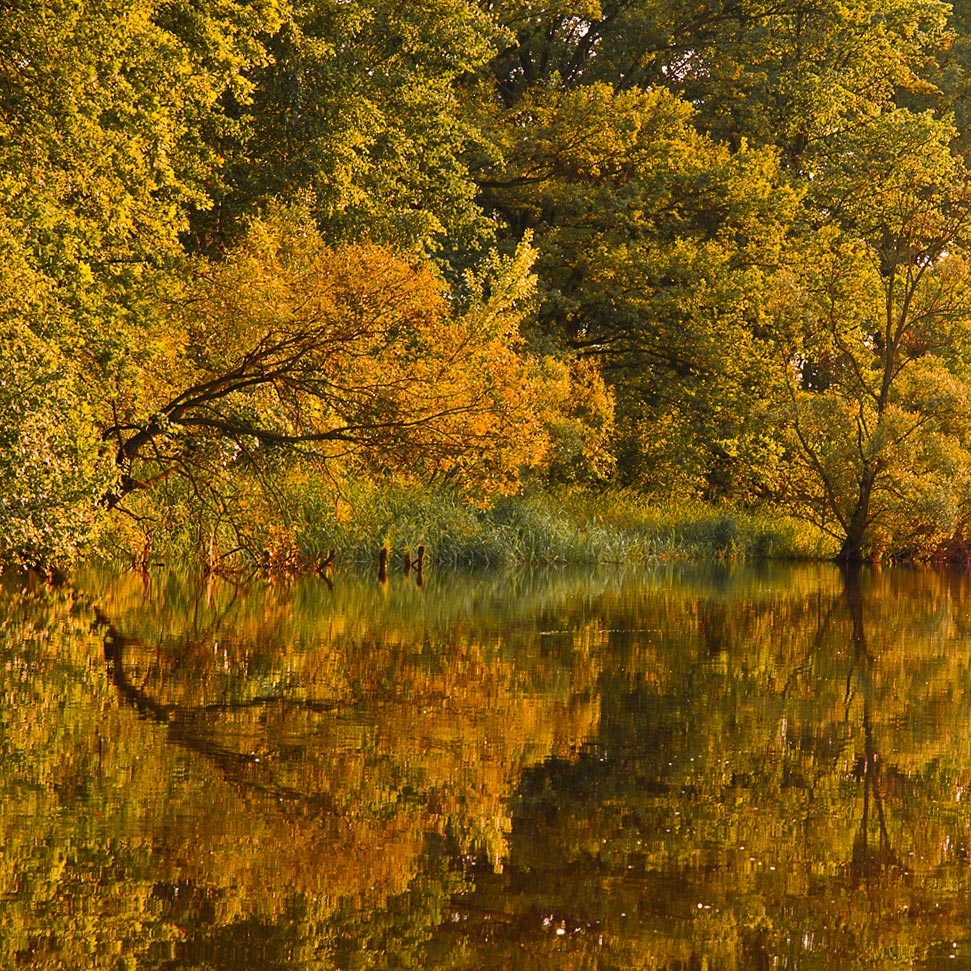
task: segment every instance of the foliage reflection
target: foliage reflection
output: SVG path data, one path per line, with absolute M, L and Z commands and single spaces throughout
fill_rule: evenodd
M 971 782 L 969 579 L 927 572 L 665 566 L 652 571 L 427 579 L 422 589 L 398 576 L 384 586 L 349 576 L 246 589 L 157 578 L 84 576 L 76 592 L 7 577 L 2 584 L 0 782 L 1 966 L 43 968 L 392 968 L 911 968 L 970 958 L 971 885 L 968 787 Z

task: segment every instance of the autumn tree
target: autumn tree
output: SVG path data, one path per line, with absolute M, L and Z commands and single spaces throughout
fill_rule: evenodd
M 798 176 L 809 169 L 811 156 L 833 138 L 875 118 L 905 92 L 926 92 L 931 88 L 926 78 L 948 41 L 947 5 L 936 0 L 857 0 L 848 4 L 824 0 L 787 0 L 782 4 L 754 0 L 744 3 L 705 4 L 706 16 L 682 17 L 677 62 L 660 64 L 661 82 L 698 107 L 700 121 L 709 133 L 737 145 L 744 139 L 777 146 L 787 167 Z
M 320 239 L 305 209 L 254 222 L 243 242 L 216 266 L 203 259 L 181 291 L 170 295 L 158 326 L 166 336 L 139 362 L 142 376 L 117 397 L 101 436 L 116 456 L 121 484 L 109 504 L 129 508 L 125 497 L 174 477 L 194 493 L 224 504 L 233 482 L 295 455 L 333 474 L 362 473 L 385 480 L 414 481 L 444 478 L 484 493 L 509 491 L 516 483 L 520 467 L 542 457 L 546 444 L 527 393 L 527 375 L 518 350 L 520 307 L 530 293 L 532 252 L 524 245 L 511 260 L 497 258 L 467 283 L 468 300 L 460 307 L 446 299 L 447 288 L 428 263 L 410 262 L 370 243 L 333 248 Z
M 464 151 L 476 134 L 460 103 L 458 79 L 483 67 L 501 30 L 492 18 L 463 0 L 422 3 L 298 0 L 290 5 L 278 28 L 263 37 L 268 56 L 245 73 L 253 93 L 243 101 L 229 94 L 237 124 L 219 144 L 224 158 L 212 209 L 200 208 L 193 217 L 194 246 L 216 251 L 244 227 L 246 218 L 277 198 L 287 200 L 300 193 L 312 193 L 316 223 L 331 243 L 367 240 L 403 251 L 437 254 L 442 264 L 466 267 L 486 252 L 492 224 L 475 203 L 476 187 L 467 170 Z
M 6 6 L 0 19 L 0 300 L 3 385 L 0 406 L 6 418 L 1 449 L 5 512 L 0 557 L 35 564 L 69 557 L 89 534 L 99 502 L 114 476 L 111 456 L 91 444 L 99 438 L 99 420 L 111 411 L 115 386 L 138 372 L 128 364 L 132 349 L 145 342 L 141 319 L 161 271 L 180 254 L 179 237 L 191 208 L 209 205 L 207 188 L 219 159 L 209 136 L 231 124 L 219 102 L 230 88 L 240 100 L 248 96 L 242 70 L 264 56 L 256 36 L 279 21 L 275 3 L 201 5 L 105 2 L 89 5 L 26 2 Z
M 104 515 L 94 498 L 114 486 L 115 478 L 110 465 L 103 461 L 100 444 L 76 369 L 57 347 L 37 336 L 30 328 L 10 321 L 0 335 L 0 560 L 13 561 L 22 566 L 44 570 L 74 558 Z
M 275 4 L 165 5 L 146 0 L 134 4 L 105 1 L 83 10 L 72 4 L 26 3 L 6 11 L 0 21 L 0 44 L 3 83 L 0 87 L 0 197 L 4 234 L 18 241 L 27 262 L 51 287 L 73 325 L 48 310 L 34 321 L 35 329 L 47 328 L 71 350 L 109 329 L 122 336 L 125 319 L 124 296 L 136 288 L 141 274 L 176 251 L 189 209 L 210 205 L 209 191 L 219 160 L 210 136 L 232 125 L 220 102 L 228 91 L 245 100 L 250 89 L 242 75 L 245 68 L 266 56 L 256 37 L 279 21 Z
M 971 299 L 966 258 L 971 212 L 971 181 L 963 162 L 950 151 L 953 129 L 929 116 L 899 110 L 846 136 L 836 147 L 815 191 L 831 205 L 779 307 L 793 356 L 780 364 L 790 370 L 790 409 L 794 460 L 779 497 L 785 504 L 807 513 L 841 541 L 840 557 L 851 560 L 883 552 L 926 551 L 962 526 L 968 499 L 969 431 L 968 422 Z
M 855 141 L 855 150 L 876 151 L 880 117 L 907 98 L 927 98 L 949 42 L 947 7 L 942 3 L 832 2 L 828 0 L 684 4 L 616 0 L 536 6 L 510 0 L 486 6 L 507 30 L 509 39 L 492 61 L 483 101 L 496 107 L 482 129 L 493 136 L 492 153 L 478 175 L 484 207 L 501 215 L 507 237 L 534 227 L 539 251 L 540 327 L 601 361 L 616 391 L 623 438 L 621 465 L 647 484 L 739 498 L 766 493 L 782 452 L 772 426 L 752 424 L 757 412 L 780 391 L 770 359 L 793 352 L 787 332 L 776 331 L 767 309 L 780 274 L 808 258 L 794 240 L 826 220 L 847 189 L 826 176 L 848 140 L 875 124 L 874 137 Z
M 135 5 L 104 3 L 89 10 L 22 4 L 0 22 L 4 82 L 0 88 L 0 252 L 4 273 L 5 409 L 12 417 L 4 443 L 4 486 L 18 512 L 3 539 L 3 557 L 70 555 L 103 504 L 118 510 L 137 485 L 171 486 L 176 478 L 228 509 L 251 486 L 252 469 L 281 468 L 288 453 L 383 475 L 446 476 L 484 491 L 509 489 L 519 463 L 543 452 L 546 440 L 527 414 L 514 308 L 529 289 L 528 246 L 504 262 L 490 261 L 481 245 L 486 236 L 459 154 L 465 138 L 451 81 L 483 59 L 491 34 L 482 15 L 463 3 L 418 8 L 413 5 L 160 4 L 146 0 Z M 447 238 L 467 250 L 468 275 L 454 262 L 450 286 L 419 259 Z M 312 215 L 283 243 L 258 215 L 295 206 Z M 17 548 L 38 531 L 62 538 L 37 547 L 47 554 Z M 211 233 L 220 246 L 190 243 L 197 257 L 186 259 L 191 231 Z M 59 456 L 53 461 L 42 448 L 29 463 L 19 458 L 41 441 Z M 41 399 L 43 387 L 61 394 L 58 414 Z
M 742 140 L 779 146 L 785 161 L 795 166 L 811 145 L 874 115 L 901 92 L 929 92 L 928 78 L 949 42 L 948 5 L 935 0 L 856 0 L 848 4 L 828 0 L 715 0 L 689 5 L 669 0 L 588 0 L 582 4 L 555 2 L 538 7 L 520 0 L 485 4 L 513 36 L 490 65 L 507 106 L 516 103 L 530 88 L 551 83 L 568 88 L 601 82 L 624 90 L 665 88 L 696 107 L 698 128 L 737 147 Z
M 539 304 L 535 320 L 541 332 L 600 368 L 615 389 L 625 473 L 648 485 L 692 493 L 745 489 L 746 468 L 764 448 L 746 425 L 751 400 L 765 396 L 772 370 L 766 366 L 764 294 L 785 249 L 786 228 L 796 212 L 797 194 L 783 184 L 774 155 L 753 148 L 735 153 L 694 130 L 694 109 L 664 90 L 618 90 L 603 82 L 564 91 L 539 87 L 525 93 L 513 109 L 494 108 L 483 128 L 492 138 L 493 153 L 477 169 L 483 207 L 501 214 L 508 233 L 534 232 Z

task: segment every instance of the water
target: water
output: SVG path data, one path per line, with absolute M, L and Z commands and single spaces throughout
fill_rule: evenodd
M 967 576 L 891 569 L 848 578 L 829 565 L 794 568 L 667 565 L 607 572 L 451 577 L 334 578 L 273 585 L 195 584 L 177 578 L 85 575 L 69 590 L 9 576 L 0 582 L 0 968 L 117 969 L 906 969 L 971 968 L 971 582 Z

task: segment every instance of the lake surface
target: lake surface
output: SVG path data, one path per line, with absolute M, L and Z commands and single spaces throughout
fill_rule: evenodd
M 194 584 L 172 577 L 82 575 L 71 590 L 11 576 L 0 581 L 0 969 L 708 969 L 971 969 L 971 582 L 967 576 L 898 569 L 846 576 L 833 567 L 715 567 L 678 564 L 591 573 L 392 577 L 386 582 L 344 575 L 272 585 Z

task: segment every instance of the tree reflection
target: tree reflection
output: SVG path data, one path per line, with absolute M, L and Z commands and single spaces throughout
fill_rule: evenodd
M 867 643 L 864 600 L 861 578 L 862 566 L 850 565 L 844 568 L 844 597 L 850 622 L 853 664 L 847 679 L 847 703 L 849 708 L 852 680 L 857 679 L 862 695 L 862 722 L 864 742 L 864 754 L 858 758 L 854 774 L 863 784 L 863 809 L 859 829 L 853 843 L 851 870 L 856 882 L 867 882 L 885 875 L 888 869 L 900 870 L 900 864 L 891 844 L 881 783 L 882 760 L 875 744 L 872 708 L 871 672 L 875 662 Z M 875 846 L 871 839 L 872 813 L 876 815 L 877 841 Z
M 944 933 L 965 941 L 967 867 L 937 864 L 934 847 L 967 832 L 967 820 L 955 811 L 948 779 L 967 768 L 967 728 L 951 720 L 968 706 L 968 632 L 950 630 L 946 651 L 934 640 L 955 593 L 941 579 L 935 597 L 907 586 L 908 579 L 856 570 L 804 597 L 714 602 L 708 592 L 689 597 L 668 614 L 656 599 L 649 604 L 660 623 L 652 637 L 633 638 L 621 633 L 607 644 L 600 682 L 602 721 L 596 738 L 576 760 L 552 759 L 525 774 L 514 813 L 510 862 L 504 874 L 479 880 L 487 914 L 499 908 L 534 914 L 530 951 L 532 967 L 719 967 L 911 967 Z M 949 749 L 920 723 L 944 694 L 958 706 L 938 713 L 960 744 Z M 892 741 L 889 763 L 882 756 L 880 738 Z M 481 924 L 467 932 L 485 935 Z
M 145 967 L 707 969 L 911 969 L 968 946 L 971 826 L 964 803 L 971 779 L 971 642 L 967 579 L 897 571 L 698 569 L 676 566 L 633 576 L 465 579 L 448 588 L 429 575 L 422 590 L 395 570 L 384 587 L 335 576 L 333 591 L 309 581 L 251 591 L 118 579 L 91 588 L 97 611 L 69 592 L 0 585 L 6 624 L 0 631 L 0 688 L 7 699 L 0 738 L 1 893 L 0 967 L 117 968 L 120 955 Z

